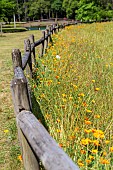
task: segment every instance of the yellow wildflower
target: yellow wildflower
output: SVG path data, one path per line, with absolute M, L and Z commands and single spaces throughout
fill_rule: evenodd
M 83 150 L 80 150 L 81 155 L 82 154 L 86 154 L 86 151 L 82 149 Z
M 82 139 L 81 142 L 82 145 L 87 145 L 91 143 L 91 140 L 88 138 L 84 139 Z
M 75 85 L 72 86 L 76 89 L 77 89 L 77 86 Z
M 108 144 L 111 142 L 109 140 L 105 140 L 105 143 Z
M 93 131 L 90 129 L 85 129 L 84 132 L 88 134 L 89 133 Z
M 110 150 L 109 148 L 110 152 L 113 152 L 113 146 L 111 148 L 110 146 Z
M 74 131 L 74 132 L 78 132 L 79 130 L 79 128 L 77 126 Z
M 85 107 L 87 107 L 88 106 L 86 102 L 84 102 L 81 104 Z
M 19 155 L 18 157 L 18 161 L 19 159 L 22 163 L 22 155 Z
M 88 164 L 92 163 L 91 162 L 91 160 L 87 159 L 86 162 Z
M 95 100 L 92 100 L 93 105 L 95 102 Z
M 60 133 L 62 131 L 59 129 L 57 129 L 57 133 Z
M 93 123 L 90 121 L 85 120 L 85 124 L 90 125 Z
M 67 100 L 63 98 L 62 97 L 63 102 L 66 102 Z
M 50 117 L 50 114 L 47 113 L 45 116 L 47 119 Z
M 99 138 L 104 138 L 104 132 L 100 130 L 97 130 L 93 133 L 94 137 Z
M 89 154 L 89 159 L 94 160 L 94 156 L 90 155 Z
M 99 88 L 95 88 L 95 91 L 99 91 L 101 89 Z
M 80 94 L 77 95 L 83 97 L 86 95 L 84 93 L 80 93 Z
M 3 131 L 5 132 L 3 133 L 8 133 L 10 131 L 7 129 Z
M 45 98 L 45 94 L 43 92 L 40 96 L 41 98 Z
M 93 78 L 92 82 L 95 83 L 95 80 Z
M 63 96 L 65 99 L 66 95 L 67 94 L 62 94 L 62 98 Z
M 78 165 L 81 167 L 85 166 L 84 165 L 82 161 L 82 160 L 79 159 L 78 161 Z
M 103 155 L 104 156 L 108 155 L 107 154 L 104 150 Z
M 63 144 L 61 143 L 58 145 L 61 147 L 63 147 Z
M 55 76 L 56 79 L 60 78 L 58 77 L 60 76 Z
M 74 98 L 70 96 L 69 99 L 70 100 L 72 100 Z
M 111 163 L 107 160 L 101 157 L 100 159 L 100 163 L 103 164 L 107 164 Z
M 93 140 L 92 143 L 96 146 L 100 146 L 99 141 L 97 140 Z
M 60 119 L 55 120 L 59 123 L 60 121 Z
M 99 150 L 93 149 L 91 152 L 94 154 L 96 154 L 98 151 Z
M 87 113 L 92 113 L 92 111 L 87 109 L 86 110 Z
M 94 115 L 94 118 L 100 118 L 100 115 Z

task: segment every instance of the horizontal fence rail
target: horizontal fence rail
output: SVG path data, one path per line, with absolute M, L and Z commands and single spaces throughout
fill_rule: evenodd
M 24 166 L 26 170 L 40 170 L 40 166 L 39 165 L 41 160 L 41 162 L 43 167 L 47 170 L 79 170 L 78 166 L 72 161 L 69 157 L 49 134 L 47 130 L 45 128 L 38 120 L 34 115 L 32 112 L 33 108 L 32 107 L 31 93 L 28 81 L 25 75 L 24 70 L 25 70 L 27 74 L 29 74 L 32 79 L 32 70 L 33 72 L 32 67 L 33 63 L 36 64 L 36 60 L 35 49 L 38 45 L 41 45 L 41 51 L 40 56 L 41 58 L 44 54 L 44 53 L 50 42 L 52 43 L 52 34 L 59 32 L 62 29 L 66 27 L 64 26 L 70 25 L 73 23 L 70 23 L 66 25 L 53 25 L 49 27 L 44 31 L 43 32 L 43 37 L 39 40 L 35 41 L 33 35 L 30 36 L 30 38 L 24 41 L 24 54 L 22 57 L 19 49 L 14 49 L 12 52 L 13 69 L 14 73 L 14 77 L 11 82 L 11 89 L 14 107 L 17 125 L 18 132 L 18 136 L 20 144 L 22 155 Z

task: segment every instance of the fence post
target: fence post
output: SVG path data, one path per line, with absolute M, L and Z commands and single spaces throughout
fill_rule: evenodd
M 36 63 L 36 57 L 35 52 L 35 48 L 34 46 L 33 51 L 34 63 L 35 65 Z M 34 44 L 35 40 L 33 33 L 30 37 L 31 43 Z
M 11 82 L 11 89 L 13 101 L 16 118 L 18 114 L 19 115 L 22 110 L 26 110 L 31 111 L 30 98 L 29 99 L 28 88 L 27 81 L 24 75 L 22 68 L 22 64 L 21 53 L 19 49 L 14 49 L 12 52 L 12 57 L 14 73 L 14 78 Z M 24 163 L 25 170 L 39 170 L 39 164 L 37 159 L 29 144 L 21 130 L 18 124 L 17 123 L 18 135 L 18 136 L 20 144 L 22 154 L 22 158 Z
M 28 65 L 26 66 L 30 66 L 26 68 L 26 71 L 29 76 L 30 74 L 31 79 L 32 77 L 32 64 L 31 51 L 31 47 L 30 40 L 28 39 L 26 40 L 24 40 L 24 49 L 26 54 L 26 52 L 30 53 L 30 55 L 28 61 Z
M 42 31 L 43 37 L 43 39 L 41 48 L 41 52 L 40 56 L 42 57 L 44 53 L 44 48 L 45 36 L 45 31 Z
M 56 23 L 54 26 L 54 32 L 56 35 Z
M 52 45 L 52 39 L 51 35 L 52 33 L 52 29 L 50 25 L 49 29 L 50 35 L 49 37 L 49 41 Z
M 46 37 L 46 42 L 45 51 L 48 47 L 49 35 L 49 29 L 46 29 L 46 33 L 47 39 Z
M 0 24 L 1 26 L 1 35 L 2 37 L 2 32 L 3 34 L 2 29 L 2 23 Z
M 53 34 L 54 33 L 53 30 L 53 25 L 51 25 L 51 33 Z
M 15 67 L 19 67 L 18 66 L 22 68 L 22 60 L 21 53 L 19 49 L 13 49 L 12 54 L 13 68 L 14 71 Z

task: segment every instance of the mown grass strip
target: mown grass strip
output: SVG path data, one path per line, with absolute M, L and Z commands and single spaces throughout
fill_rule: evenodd
M 21 170 L 23 169 L 23 165 L 21 161 L 20 150 L 19 144 L 18 142 L 16 125 L 15 121 L 15 117 L 13 108 L 12 99 L 10 88 L 10 82 L 13 77 L 13 72 L 11 56 L 12 49 L 17 48 L 19 48 L 23 54 L 24 50 L 24 39 L 28 38 L 31 34 L 34 34 L 35 38 L 35 40 L 38 40 L 41 36 L 41 32 L 39 31 L 26 31 L 28 32 L 16 33 L 9 33 L 3 34 L 0 38 L 0 169 L 3 170 L 12 170 L 16 169 L 17 170 Z

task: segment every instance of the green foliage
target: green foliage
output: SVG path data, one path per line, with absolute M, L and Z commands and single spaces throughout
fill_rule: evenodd
M 5 33 L 9 33 L 20 32 L 28 31 L 27 30 L 26 28 L 4 28 L 1 30 Z
M 75 16 L 75 11 L 77 8 L 78 4 L 78 0 L 73 0 L 75 1 L 71 0 L 64 0 L 63 3 L 63 7 L 66 11 L 66 14 L 68 18 L 74 18 Z
M 54 0 L 51 6 L 52 9 L 56 11 L 60 11 L 62 8 L 62 4 L 63 0 Z
M 29 12 L 28 16 L 31 17 L 33 17 L 35 20 L 36 18 L 39 19 L 43 17 L 42 15 L 44 14 L 47 14 L 49 10 L 50 5 L 50 1 L 49 0 L 45 1 L 47 0 L 37 0 L 39 1 L 35 0 L 36 1 L 31 0 L 29 6 Z
M 28 0 L 19 0 L 21 1 L 13 0 L 0 0 L 0 21 L 11 22 L 9 21 L 13 20 L 13 14 L 17 15 L 16 16 L 16 20 L 21 21 L 22 19 L 22 21 L 42 19 L 47 19 L 53 17 L 65 17 L 73 19 L 84 20 L 82 21 L 90 20 L 94 20 L 107 19 L 105 18 L 112 19 L 113 17 L 113 0 Z
M 1 10 L 0 15 L 0 19 L 6 22 L 9 21 L 7 22 L 11 22 L 11 19 L 16 10 L 16 5 L 14 0 L 8 1 L 10 0 L 1 0 L 0 3 L 0 12 Z
M 111 18 L 113 17 L 113 11 L 111 9 L 111 5 L 110 3 L 106 4 L 108 3 L 105 4 L 105 1 L 102 5 L 101 1 L 96 2 L 95 0 L 91 0 L 93 1 L 91 2 L 88 0 L 81 0 L 78 4 L 78 10 L 76 11 L 77 13 L 77 19 L 84 21 L 91 20 L 97 20 L 97 21 L 102 19 Z

